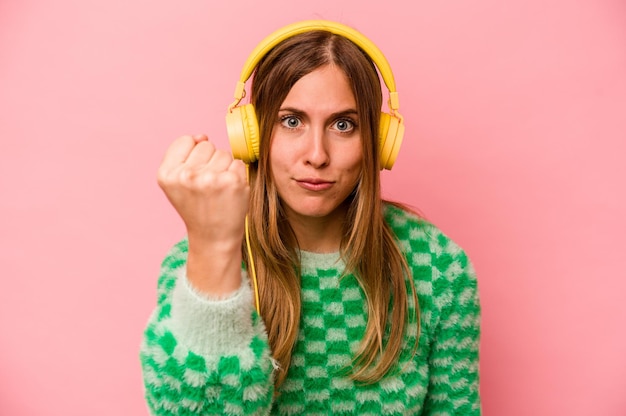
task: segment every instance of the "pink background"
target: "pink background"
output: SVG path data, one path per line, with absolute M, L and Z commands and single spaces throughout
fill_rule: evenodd
M 626 415 L 626 274 L 624 270 L 626 147 L 626 4 L 621 0 L 479 0 L 386 2 L 318 0 L 298 6 L 293 0 L 237 1 L 61 1 L 7 0 L 0 2 L 0 289 L 0 414 L 10 416 L 145 415 L 138 352 L 142 329 L 155 302 L 155 284 L 162 255 L 185 231 L 155 183 L 155 172 L 166 146 L 180 134 L 206 132 L 224 148 L 227 144 L 223 117 L 244 60 L 257 42 L 276 28 L 296 20 L 322 18 L 337 20 L 360 29 L 385 52 L 395 72 L 407 128 L 405 143 L 393 172 L 384 173 L 385 195 L 415 205 L 468 251 L 478 271 L 483 308 L 481 386 L 485 415 Z

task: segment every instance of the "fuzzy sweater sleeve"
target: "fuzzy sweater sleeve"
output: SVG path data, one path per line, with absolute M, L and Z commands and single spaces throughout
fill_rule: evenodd
M 157 306 L 151 316 L 145 331 L 140 353 L 147 404 L 152 415 L 230 415 L 269 414 L 273 395 L 272 362 L 263 323 L 253 308 L 251 289 L 244 273 L 241 288 L 229 296 L 219 299 L 209 299 L 194 291 L 187 281 L 185 274 L 187 251 L 187 241 L 183 240 L 172 249 L 163 262 L 159 279 Z
M 429 358 L 430 374 L 428 391 L 424 405 L 424 414 L 433 416 L 472 415 L 481 415 L 481 406 L 479 388 L 479 360 L 480 308 L 476 276 L 473 266 L 463 250 L 440 233 L 434 240 L 433 261 L 433 303 L 438 316 L 433 329 L 433 341 Z

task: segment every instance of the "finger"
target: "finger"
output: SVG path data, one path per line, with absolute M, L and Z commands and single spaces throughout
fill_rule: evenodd
M 248 177 L 245 163 L 242 161 L 238 159 L 234 159 L 228 168 L 228 172 L 229 171 L 236 175 L 236 176 L 240 181 L 244 182 L 248 182 Z
M 195 141 L 192 136 L 182 136 L 176 139 L 167 149 L 160 166 L 159 171 L 162 172 L 168 172 L 185 161 L 195 146 Z
M 207 136 L 204 134 L 197 134 L 199 135 L 194 135 L 193 138 L 194 139 L 196 143 L 198 143 L 202 141 L 208 141 L 208 136 Z
M 187 158 L 184 163 L 188 167 L 196 167 L 201 168 L 209 162 L 216 150 L 215 146 L 212 142 L 206 141 L 201 141 L 195 145 Z
M 233 160 L 232 156 L 228 153 L 222 150 L 216 150 L 208 162 L 206 166 L 207 169 L 213 172 L 221 172 L 226 171 L 229 167 Z

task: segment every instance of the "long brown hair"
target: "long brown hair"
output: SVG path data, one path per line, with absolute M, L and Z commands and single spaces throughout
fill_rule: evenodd
M 250 166 L 251 180 L 250 233 L 259 286 L 260 312 L 266 326 L 273 356 L 280 366 L 275 379 L 277 388 L 285 380 L 291 360 L 292 350 L 298 335 L 301 312 L 300 265 L 298 245 L 294 233 L 286 219 L 270 170 L 269 158 L 270 140 L 280 106 L 295 83 L 305 75 L 325 65 L 334 64 L 346 73 L 356 101 L 363 151 L 360 181 L 346 203 L 348 207 L 340 250 L 346 265 L 346 273 L 354 273 L 366 295 L 368 316 L 366 332 L 354 359 L 351 378 L 368 384 L 380 380 L 397 360 L 402 348 L 402 341 L 408 322 L 409 300 L 405 279 L 410 273 L 405 259 L 384 217 L 380 188 L 378 142 L 378 130 L 382 101 L 381 85 L 374 65 L 369 57 L 348 39 L 323 31 L 312 31 L 291 37 L 274 47 L 260 62 L 255 70 L 251 93 L 251 102 L 255 107 L 261 136 L 259 161 Z M 419 310 L 413 280 L 409 278 L 415 310 Z M 387 326 L 390 332 L 387 340 L 383 340 Z M 417 322 L 419 335 L 419 316 Z

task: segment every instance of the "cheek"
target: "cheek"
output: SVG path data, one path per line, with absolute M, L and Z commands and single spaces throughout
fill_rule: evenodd
M 356 155 L 353 160 L 353 168 L 352 170 L 355 177 L 354 182 L 355 180 L 355 185 L 359 183 L 363 174 L 363 169 L 368 169 L 364 165 L 365 158 L 364 155 L 363 147 L 360 146 L 358 150 Z
M 285 160 L 283 156 L 280 152 L 276 152 L 270 151 L 269 158 L 270 158 L 269 163 L 269 167 L 271 175 L 278 175 L 285 170 Z
M 344 166 L 344 177 L 346 186 L 350 188 L 354 188 L 360 182 L 362 171 L 362 162 L 361 158 L 356 158 L 352 157 L 350 160 L 346 160 Z
M 280 154 L 280 149 L 275 146 L 275 142 L 272 137 L 270 144 L 269 152 L 268 153 L 269 161 L 268 163 L 269 173 L 273 175 L 276 171 L 280 169 L 280 162 L 282 158 Z
M 275 189 L 281 196 L 289 188 L 290 168 L 290 163 L 286 158 L 284 152 L 270 150 L 269 155 L 268 171 L 267 174 L 272 178 L 271 180 Z
M 352 174 L 360 175 L 361 169 L 362 169 L 363 155 L 362 149 L 359 147 L 358 149 L 345 153 L 350 156 L 346 160 L 344 166 L 346 166 L 348 171 Z
M 274 137 L 271 138 L 270 145 L 268 154 L 269 158 L 269 165 L 274 169 L 280 169 L 285 167 L 288 163 L 290 152 L 284 140 L 282 140 L 280 136 Z

